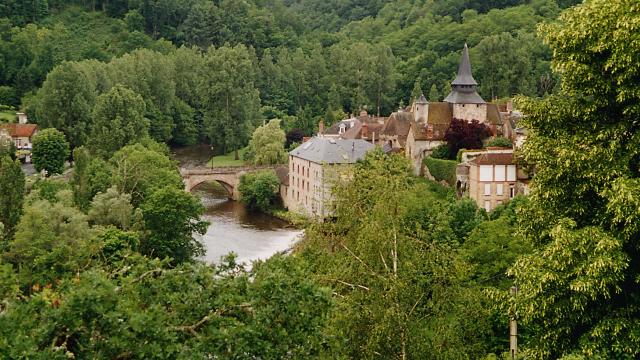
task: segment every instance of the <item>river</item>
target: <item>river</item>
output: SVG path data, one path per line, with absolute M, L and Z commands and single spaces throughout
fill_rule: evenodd
M 205 246 L 206 253 L 203 259 L 208 262 L 218 263 L 222 257 L 233 251 L 237 256 L 237 261 L 249 265 L 253 260 L 266 259 L 279 252 L 284 251 L 292 247 L 302 233 L 300 230 L 292 229 L 289 224 L 279 219 L 262 213 L 249 211 L 243 204 L 235 201 L 229 200 L 225 190 L 217 184 L 206 183 L 197 186 L 192 193 L 200 198 L 206 209 L 203 219 L 211 223 L 207 231 L 200 239 Z M 202 166 L 209 158 L 208 146 L 193 146 L 173 150 L 174 156 L 182 167 L 193 167 Z

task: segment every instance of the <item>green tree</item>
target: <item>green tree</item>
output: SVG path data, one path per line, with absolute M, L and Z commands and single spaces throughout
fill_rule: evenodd
M 272 119 L 266 124 L 260 127 L 255 130 L 249 143 L 249 147 L 254 154 L 253 159 L 253 163 L 256 165 L 269 165 L 286 163 L 287 157 L 284 146 L 286 137 L 284 130 L 281 129 L 280 124 L 280 120 L 276 119 Z
M 116 186 L 120 193 L 132 194 L 132 205 L 137 206 L 148 196 L 156 190 L 161 188 L 170 187 L 177 189 L 183 189 L 182 179 L 178 171 L 176 163 L 163 153 L 157 151 L 151 146 L 146 147 L 141 144 L 135 144 L 124 147 L 115 153 L 109 162 L 112 168 L 111 184 Z
M 145 103 L 141 96 L 121 85 L 116 85 L 106 93 L 101 95 L 97 98 L 93 113 L 93 122 L 91 136 L 88 142 L 91 150 L 104 158 L 108 158 L 123 146 L 132 144 L 148 136 L 149 124 L 149 120 L 145 118 Z
M 441 97 L 437 87 L 435 83 L 431 86 L 428 97 L 429 96 L 428 100 L 432 102 L 437 102 L 441 100 Z
M 69 155 L 69 143 L 67 142 L 63 133 L 55 129 L 51 128 L 42 130 L 35 136 L 33 141 L 32 160 L 34 166 L 37 171 L 46 170 L 46 176 L 50 176 L 54 174 L 61 174 L 64 170 L 64 164 Z
M 541 358 L 559 358 L 570 355 L 581 355 L 591 358 L 635 358 L 640 356 L 639 339 L 639 294 L 638 239 L 640 235 L 638 161 L 640 157 L 640 133 L 636 131 L 636 120 L 640 115 L 640 100 L 636 80 L 640 74 L 640 69 L 633 59 L 640 49 L 637 41 L 640 13 L 636 1 L 617 1 L 591 0 L 563 12 L 558 22 L 542 27 L 543 33 L 554 54 L 553 66 L 562 76 L 562 93 L 542 100 L 525 100 L 523 109 L 528 114 L 526 122 L 531 134 L 524 147 L 524 160 L 536 168 L 530 201 L 521 217 L 521 229 L 537 247 L 532 254 L 519 259 L 509 271 L 517 280 L 520 290 L 511 308 L 521 317 L 521 323 L 533 332 L 526 348 L 535 356 Z
M 176 263 L 181 263 L 192 260 L 196 257 L 204 254 L 203 245 L 197 240 L 192 237 L 196 234 L 205 235 L 209 223 L 199 220 L 204 211 L 204 207 L 196 197 L 182 190 L 170 187 L 166 187 L 154 191 L 144 202 L 141 207 L 146 229 L 146 234 L 143 238 L 140 247 L 141 252 L 150 256 L 162 258 L 169 257 Z
M 39 124 L 43 127 L 53 127 L 63 132 L 70 143 L 71 148 L 84 145 L 91 127 L 91 112 L 95 102 L 96 93 L 95 86 L 76 62 L 65 62 L 52 69 L 42 87 L 38 92 L 36 114 Z
M 280 183 L 278 178 L 273 171 L 263 171 L 246 174 L 241 177 L 238 189 L 241 195 L 242 201 L 251 209 L 258 209 L 266 212 L 273 208 L 279 196 Z
M 2 236 L 3 240 L 0 244 L 0 249 L 6 248 L 7 243 L 12 239 L 16 226 L 21 216 L 24 199 L 25 185 L 25 176 L 18 161 L 11 158 L 5 155 L 0 157 L 0 222 L 3 226 Z
M 239 160 L 238 150 L 246 144 L 251 130 L 256 124 L 260 117 L 259 113 L 260 104 L 259 93 L 254 84 L 256 76 L 254 66 L 256 62 L 254 53 L 243 45 L 232 47 L 210 48 L 205 57 L 205 65 L 206 71 L 199 88 L 200 98 L 203 107 L 205 131 L 209 139 L 225 153 L 232 149 L 235 153 L 235 159 Z
M 19 277 L 22 285 L 43 284 L 52 283 L 68 272 L 77 272 L 84 268 L 91 260 L 91 256 L 97 251 L 96 244 L 89 241 L 92 235 L 86 216 L 76 209 L 60 202 L 52 203 L 46 200 L 39 200 L 26 207 L 24 214 L 16 229 L 15 239 L 11 243 L 5 258 L 19 268 Z
M 123 230 L 127 230 L 131 227 L 134 209 L 131 203 L 131 194 L 120 194 L 115 187 L 110 187 L 106 192 L 97 194 L 91 203 L 88 215 L 90 221 L 94 224 L 106 226 L 111 225 L 115 226 Z

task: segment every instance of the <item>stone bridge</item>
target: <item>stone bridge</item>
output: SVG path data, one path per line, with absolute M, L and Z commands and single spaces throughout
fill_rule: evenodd
M 185 185 L 185 190 L 189 192 L 193 190 L 197 186 L 202 183 L 216 181 L 222 185 L 227 192 L 230 199 L 239 200 L 240 196 L 238 189 L 240 178 L 243 174 L 265 169 L 275 169 L 277 166 L 241 166 L 239 167 L 220 167 L 208 168 L 202 167 L 186 169 L 181 167 L 180 171 Z

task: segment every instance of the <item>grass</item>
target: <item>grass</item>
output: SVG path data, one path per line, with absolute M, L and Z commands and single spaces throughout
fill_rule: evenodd
M 15 122 L 16 116 L 16 111 L 14 110 L 12 111 L 0 111 L 0 123 L 11 123 Z
M 239 160 L 235 160 L 235 155 L 233 151 L 225 155 L 221 155 L 211 158 L 207 164 L 208 167 L 229 167 L 242 166 L 246 165 L 244 160 L 242 160 L 243 156 L 247 149 L 245 148 L 239 150 Z

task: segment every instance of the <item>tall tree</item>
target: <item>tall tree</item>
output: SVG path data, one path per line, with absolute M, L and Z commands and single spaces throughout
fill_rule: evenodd
M 148 137 L 149 120 L 145 118 L 145 112 L 146 108 L 145 103 L 141 96 L 129 89 L 120 85 L 116 85 L 106 93 L 101 95 L 97 98 L 93 113 L 93 123 L 89 145 L 90 149 L 104 158 L 108 158 L 114 153 L 122 147 L 136 142 Z
M 510 270 L 518 283 L 519 291 L 512 308 L 521 318 L 521 323 L 532 332 L 526 348 L 537 358 L 559 358 L 572 355 L 593 358 L 636 358 L 640 356 L 640 285 L 640 246 L 637 240 L 640 236 L 640 133 L 637 120 L 640 116 L 640 95 L 637 84 L 640 72 L 636 59 L 640 49 L 640 8 L 634 0 L 609 1 L 591 0 L 563 12 L 558 22 L 543 26 L 542 31 L 554 54 L 553 66 L 562 76 L 562 92 L 543 100 L 528 100 L 524 102 L 530 134 L 524 147 L 525 160 L 536 168 L 530 202 L 522 216 L 522 230 L 537 247 L 532 255 L 521 257 Z
M 460 149 L 479 149 L 483 148 L 483 140 L 491 136 L 491 131 L 489 127 L 477 120 L 473 120 L 470 122 L 458 119 L 452 119 L 449 127 L 446 131 L 444 137 L 449 148 L 449 156 L 454 159 Z
M 260 117 L 260 104 L 259 93 L 254 84 L 256 78 L 255 65 L 257 61 L 252 50 L 248 49 L 242 44 L 235 47 L 210 48 L 205 57 L 205 63 L 206 71 L 199 88 L 201 102 L 203 107 L 205 118 L 205 131 L 212 143 L 224 152 L 232 149 L 235 153 L 235 158 L 239 159 L 238 149 L 246 144 L 251 130 L 257 123 Z
M 61 132 L 52 128 L 42 130 L 34 137 L 32 155 L 32 161 L 36 170 L 39 171 L 46 170 L 46 177 L 56 174 L 62 174 L 64 170 L 64 164 L 70 153 L 69 144 L 66 140 L 65 135 Z
M 0 223 L 2 223 L 4 228 L 2 235 L 4 239 L 0 244 L 0 249 L 5 249 L 8 241 L 13 237 L 16 225 L 17 225 L 21 215 L 24 198 L 25 184 L 25 176 L 18 161 L 11 159 L 8 155 L 0 156 Z
M 253 133 L 249 146 L 254 154 L 253 161 L 255 165 L 262 165 L 281 164 L 286 162 L 287 156 L 284 147 L 286 139 L 285 133 L 280 126 L 280 120 L 276 119 L 272 119 L 267 124 L 257 128 Z
M 77 62 L 65 62 L 52 69 L 42 87 L 38 92 L 38 99 L 36 105 L 36 116 L 41 127 L 53 127 L 63 132 L 68 140 L 72 149 L 85 143 L 91 127 L 91 112 L 95 102 L 96 92 L 95 87 Z
M 141 252 L 150 256 L 162 258 L 170 256 L 176 263 L 180 263 L 192 260 L 196 257 L 204 254 L 204 247 L 198 240 L 194 239 L 194 235 L 204 235 L 207 229 L 208 223 L 199 219 L 205 210 L 199 199 L 181 189 L 177 189 L 170 187 L 166 187 L 157 190 L 146 199 L 141 207 L 144 221 L 147 232 L 142 241 L 140 247 Z

